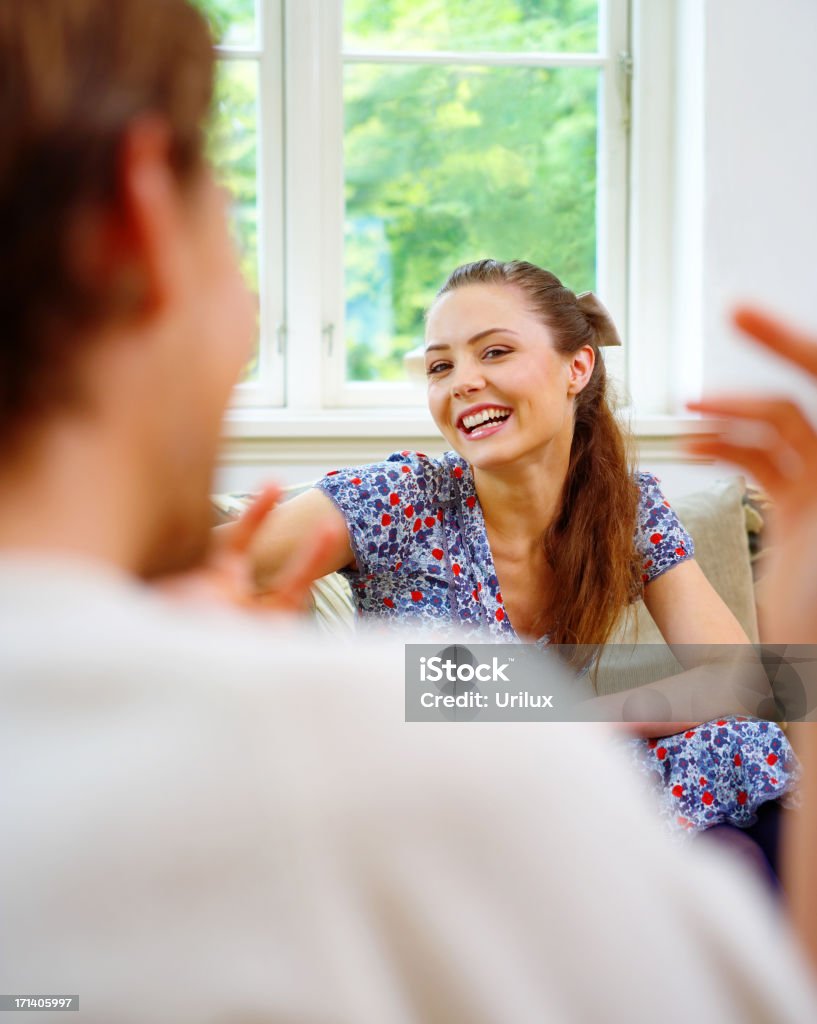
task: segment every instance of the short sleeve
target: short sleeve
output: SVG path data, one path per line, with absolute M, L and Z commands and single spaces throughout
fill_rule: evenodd
M 638 480 L 640 493 L 635 543 L 642 560 L 642 579 L 645 586 L 679 563 L 694 557 L 694 543 L 661 491 L 657 478 L 647 473 L 639 473 Z
M 314 485 L 331 499 L 345 518 L 357 567 L 352 576 L 374 574 L 396 569 L 402 562 L 409 568 L 415 552 L 415 536 L 422 530 L 424 536 L 429 528 L 436 525 L 441 517 L 438 498 L 441 467 L 437 461 L 419 453 L 406 451 L 390 455 L 385 461 L 365 466 L 330 472 Z

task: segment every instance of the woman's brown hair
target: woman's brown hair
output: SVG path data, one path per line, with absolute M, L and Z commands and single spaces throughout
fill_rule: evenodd
M 138 118 L 149 116 L 160 118 L 169 133 L 169 160 L 180 185 L 191 179 L 203 161 L 203 128 L 211 102 L 214 59 L 209 29 L 201 15 L 184 0 L 0 0 L 0 236 L 0 443 L 7 447 L 21 426 L 57 404 L 73 399 L 73 368 L 84 331 L 109 317 L 115 288 L 78 270 L 77 229 L 88 212 L 116 210 L 119 160 L 125 133 Z
M 568 356 L 587 344 L 593 348 L 596 359 L 589 381 L 575 399 L 574 428 L 568 469 L 558 510 L 542 540 L 553 577 L 549 633 L 552 644 L 593 646 L 574 652 L 573 664 L 588 663 L 593 647 L 607 642 L 619 619 L 643 587 L 634 540 L 639 492 L 629 452 L 629 441 L 614 415 L 609 400 L 606 368 L 598 347 L 618 337 L 608 314 L 598 302 L 578 297 L 552 273 L 524 261 L 500 262 L 486 259 L 460 266 L 452 272 L 439 291 L 438 297 L 455 289 L 476 284 L 503 284 L 518 289 L 550 332 L 557 351 Z

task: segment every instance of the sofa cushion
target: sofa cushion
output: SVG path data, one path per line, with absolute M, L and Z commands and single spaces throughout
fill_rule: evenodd
M 747 490 L 742 476 L 715 483 L 672 504 L 680 520 L 692 536 L 695 544 L 695 557 L 709 581 L 733 613 L 753 643 L 759 639 L 743 496 Z M 643 602 L 639 601 L 602 657 L 596 678 L 598 693 L 614 692 L 677 673 L 680 669 Z M 638 658 L 633 658 L 632 647 L 634 643 L 651 646 L 640 651 Z

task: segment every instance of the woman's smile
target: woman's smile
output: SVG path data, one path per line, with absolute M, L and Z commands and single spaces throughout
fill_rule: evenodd
M 513 410 L 506 406 L 493 403 L 482 403 L 465 410 L 459 417 L 456 424 L 459 433 L 470 441 L 474 441 L 494 435 L 503 429 L 513 415 Z

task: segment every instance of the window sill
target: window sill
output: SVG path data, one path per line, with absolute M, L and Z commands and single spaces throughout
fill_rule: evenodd
M 407 449 L 439 455 L 449 447 L 424 409 L 376 409 L 309 412 L 288 410 L 232 409 L 226 420 L 219 462 L 220 469 L 237 468 L 254 469 L 263 475 L 273 471 L 282 479 L 305 479 L 344 465 L 360 465 L 381 460 L 393 451 Z M 635 417 L 631 424 L 635 434 L 638 462 L 648 466 L 668 463 L 691 464 L 711 461 L 691 458 L 678 441 L 684 435 L 714 432 L 715 421 L 685 416 Z
M 425 437 L 439 439 L 440 435 L 429 414 L 425 409 L 382 408 L 378 409 L 351 409 L 325 410 L 313 412 L 286 410 L 234 409 L 227 413 L 224 430 L 225 439 L 261 440 L 266 439 L 328 439 L 347 438 L 351 439 Z
M 276 440 L 283 439 L 294 441 L 324 439 L 390 439 L 399 440 L 421 437 L 439 441 L 441 437 L 428 412 L 423 409 L 382 409 L 327 410 L 312 412 L 285 410 L 232 409 L 226 417 L 223 434 L 226 442 Z M 683 436 L 710 433 L 717 429 L 715 419 L 689 416 L 653 415 L 631 418 L 630 424 L 636 438 L 669 440 Z

